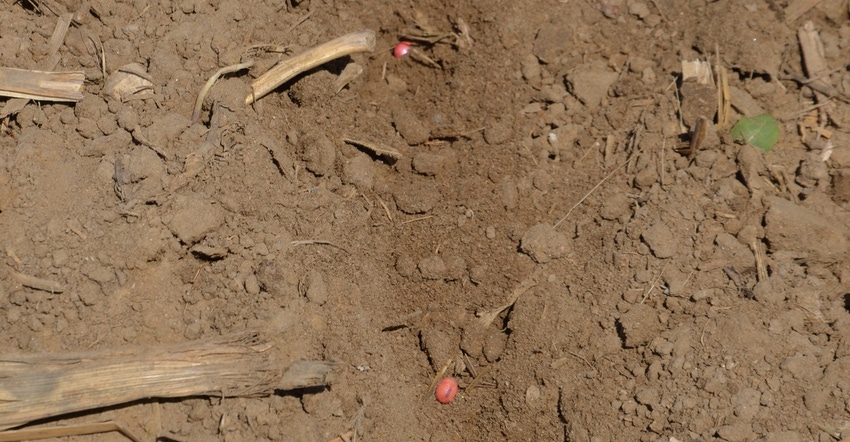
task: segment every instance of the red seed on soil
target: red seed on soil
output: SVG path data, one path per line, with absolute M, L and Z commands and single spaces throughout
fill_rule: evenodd
M 438 402 L 443 404 L 447 404 L 451 402 L 458 392 L 458 383 L 453 377 L 447 377 L 440 380 L 435 389 L 435 396 Z
M 401 58 L 408 54 L 411 47 L 411 43 L 406 41 L 401 41 L 394 47 L 393 52 L 393 56 L 396 58 Z

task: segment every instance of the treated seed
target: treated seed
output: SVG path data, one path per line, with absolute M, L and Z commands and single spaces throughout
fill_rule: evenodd
M 449 404 L 458 393 L 458 383 L 453 377 L 447 377 L 440 380 L 435 389 L 435 396 L 438 401 L 443 404 Z
M 409 53 L 411 47 L 411 43 L 406 41 L 401 41 L 394 47 L 393 52 L 393 56 L 396 58 L 401 58 Z

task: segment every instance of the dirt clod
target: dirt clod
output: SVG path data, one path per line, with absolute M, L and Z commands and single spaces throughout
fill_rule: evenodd
M 775 304 L 785 300 L 785 294 L 783 289 L 777 284 L 781 284 L 781 278 L 775 277 L 757 283 L 753 289 L 753 297 L 760 302 L 771 304 Z
M 678 249 L 678 241 L 664 221 L 660 220 L 656 220 L 650 227 L 643 232 L 641 236 L 656 257 L 663 259 L 673 257 Z
M 539 263 L 544 263 L 564 257 L 571 249 L 569 241 L 566 236 L 558 232 L 549 224 L 537 224 L 526 231 L 522 238 L 520 245 L 521 250 L 528 255 L 535 261 Z
M 768 201 L 770 206 L 765 217 L 765 236 L 771 248 L 786 250 L 796 250 L 804 253 L 818 260 L 833 261 L 846 258 L 850 249 L 850 244 L 845 233 L 839 229 L 835 229 L 835 224 L 820 214 L 779 197 L 769 197 Z
M 503 333 L 497 333 L 493 332 L 488 334 L 485 340 L 483 350 L 483 355 L 488 362 L 493 363 L 499 360 L 506 348 L 507 338 Z
M 657 336 L 661 329 L 661 324 L 658 319 L 658 314 L 656 310 L 644 304 L 638 304 L 631 306 L 630 310 L 622 315 L 618 322 L 621 329 L 624 347 L 632 348 L 644 345 L 648 343 Z
M 402 184 L 393 191 L 393 197 L 399 209 L 403 212 L 409 214 L 419 214 L 428 212 L 433 208 L 439 198 L 439 193 L 435 185 L 430 181 L 421 182 L 417 182 Z
M 449 359 L 453 358 L 459 353 L 459 336 L 456 331 L 441 322 L 420 331 L 420 338 L 421 346 L 427 356 L 432 368 L 434 372 L 441 370 Z
M 347 161 L 343 164 L 341 178 L 344 183 L 352 184 L 362 190 L 368 190 L 373 187 L 375 174 L 375 166 L 373 160 L 364 154 L 359 154 Z
M 306 289 L 305 295 L 309 301 L 319 305 L 324 304 L 328 298 L 328 287 L 321 272 L 312 269 L 308 274 L 305 281 Z
M 429 256 L 421 260 L 417 266 L 423 278 L 428 279 L 441 279 L 447 274 L 447 267 L 443 259 L 438 256 Z
M 401 109 L 396 109 L 393 113 L 393 124 L 401 136 L 408 144 L 413 145 L 421 144 L 428 140 L 430 131 L 412 112 Z
M 592 109 L 596 108 L 607 94 L 608 89 L 616 80 L 618 76 L 616 72 L 612 72 L 605 63 L 599 62 L 591 62 L 579 66 L 571 73 L 567 77 L 568 84 L 570 85 L 572 94 L 589 108 Z
M 305 168 L 309 171 L 318 176 L 323 176 L 330 172 L 333 167 L 336 156 L 336 148 L 333 142 L 326 136 L 320 133 L 309 133 L 298 138 L 301 146 Z
M 224 221 L 224 213 L 220 207 L 199 194 L 190 194 L 186 195 L 179 195 L 175 198 L 172 208 L 172 215 L 164 221 L 174 235 L 187 245 L 191 245 L 201 240 L 209 233 L 217 229 Z
M 438 154 L 434 154 L 426 152 L 418 153 L 413 157 L 412 164 L 413 169 L 418 173 L 428 176 L 433 176 L 443 172 L 448 165 L 447 163 L 448 159 L 446 156 Z

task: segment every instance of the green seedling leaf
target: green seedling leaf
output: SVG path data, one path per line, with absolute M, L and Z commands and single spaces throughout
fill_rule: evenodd
M 770 114 L 761 114 L 754 117 L 742 117 L 731 130 L 731 136 L 737 141 L 750 144 L 766 152 L 770 152 L 778 140 L 780 131 L 777 121 Z

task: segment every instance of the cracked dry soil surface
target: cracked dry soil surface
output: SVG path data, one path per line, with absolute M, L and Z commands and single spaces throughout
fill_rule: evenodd
M 821 36 L 829 81 L 840 92 L 850 84 L 850 22 L 845 1 L 825 0 L 794 21 L 783 15 L 788 1 L 558 0 L 448 2 L 162 0 L 133 2 L 93 0 L 81 12 L 64 40 L 57 69 L 85 71 L 85 98 L 77 104 L 31 103 L 7 121 L 0 139 L 0 236 L 5 266 L 0 284 L 0 348 L 5 353 L 41 353 L 178 343 L 248 330 L 260 331 L 281 363 L 319 359 L 337 362 L 329 388 L 251 398 L 152 400 L 49 420 L 48 425 L 114 420 L 146 440 L 262 440 L 329 441 L 341 435 L 376 441 L 835 441 L 850 437 L 850 146 L 847 103 L 835 100 L 825 130 L 834 149 L 826 162 L 815 132 L 819 123 L 812 92 L 785 74 L 805 72 L 796 30 L 810 20 Z M 683 61 L 719 59 L 738 98 L 732 122 L 752 106 L 779 119 L 783 135 L 770 153 L 731 142 L 727 127 L 711 123 L 699 152 L 686 156 L 677 151 L 698 116 L 715 123 L 714 91 L 698 103 L 680 81 Z M 293 79 L 250 107 L 243 102 L 253 80 L 278 61 L 348 32 L 374 29 L 378 48 L 327 63 Z M 42 65 L 57 16 L 26 1 L 0 4 L 0 65 L 31 69 Z M 103 53 L 107 76 L 128 63 L 139 63 L 153 80 L 153 97 L 122 101 L 104 96 Z M 255 66 L 219 79 L 204 102 L 199 121 L 191 122 L 193 103 L 205 81 L 220 68 L 251 58 Z M 437 402 L 428 387 L 443 367 L 460 382 L 460 394 L 447 406 Z M 396 60 L 391 48 L 418 26 L 445 39 L 413 46 L 418 53 Z M 55 281 L 66 290 L 55 294 L 21 285 L 8 271 Z M 188 182 L 179 182 L 186 159 L 209 141 L 201 169 Z M 396 160 L 344 140 L 371 142 L 400 152 Z M 336 79 L 352 63 L 364 70 L 340 89 Z M 70 440 L 124 440 L 110 433 Z M 76 11 L 78 2 L 59 0 L 52 7 Z

